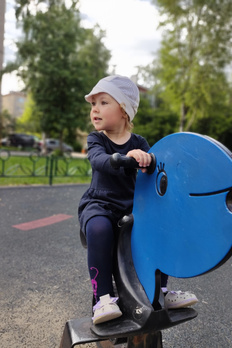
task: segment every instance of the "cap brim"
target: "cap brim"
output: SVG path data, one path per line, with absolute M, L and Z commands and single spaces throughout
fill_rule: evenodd
M 100 93 L 107 93 L 107 91 L 102 88 L 98 87 L 100 86 L 95 86 L 92 90 L 88 95 L 85 95 L 85 100 L 90 103 L 92 100 L 92 96 Z

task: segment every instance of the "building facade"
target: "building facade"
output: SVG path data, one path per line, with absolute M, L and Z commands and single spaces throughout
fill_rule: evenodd
M 17 118 L 22 116 L 24 110 L 25 104 L 27 98 L 25 93 L 21 92 L 9 92 L 11 93 L 2 96 L 2 110 L 7 110 L 12 117 L 13 115 L 13 118 Z

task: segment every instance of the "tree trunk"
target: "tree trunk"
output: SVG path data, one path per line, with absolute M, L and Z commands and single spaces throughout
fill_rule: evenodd
M 184 131 L 185 118 L 186 118 L 185 106 L 184 102 L 181 103 L 180 118 L 180 124 L 179 131 L 182 132 Z
M 4 0 L 0 0 L 0 72 L 3 68 L 4 46 L 4 31 L 5 21 L 5 17 L 6 1 Z M 2 83 L 2 79 L 0 76 L 0 114 L 2 111 L 2 89 L 1 87 Z M 0 141 L 1 139 L 1 133 L 0 135 Z

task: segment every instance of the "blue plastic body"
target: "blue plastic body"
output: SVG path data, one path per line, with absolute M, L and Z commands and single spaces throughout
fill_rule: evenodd
M 151 303 L 153 302 L 155 291 L 155 273 L 157 269 L 171 276 L 184 278 L 193 277 L 207 272 L 220 265 L 231 255 L 232 237 L 232 213 L 231 209 L 232 181 L 232 154 L 223 145 L 208 137 L 193 133 L 177 133 L 165 137 L 153 146 L 150 150 L 156 156 L 157 164 L 155 172 L 151 175 L 139 173 L 136 184 L 133 210 L 134 222 L 131 238 L 131 246 L 133 262 L 139 279 Z

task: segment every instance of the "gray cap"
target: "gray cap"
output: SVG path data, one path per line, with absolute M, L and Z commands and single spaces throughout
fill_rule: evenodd
M 127 77 L 118 75 L 112 75 L 114 76 L 109 76 L 102 79 L 97 83 L 89 94 L 84 96 L 87 102 L 91 102 L 91 97 L 99 93 L 106 93 L 113 97 L 123 108 L 130 118 L 130 121 L 132 121 L 137 111 L 139 104 L 139 92 L 138 88 L 134 82 Z

